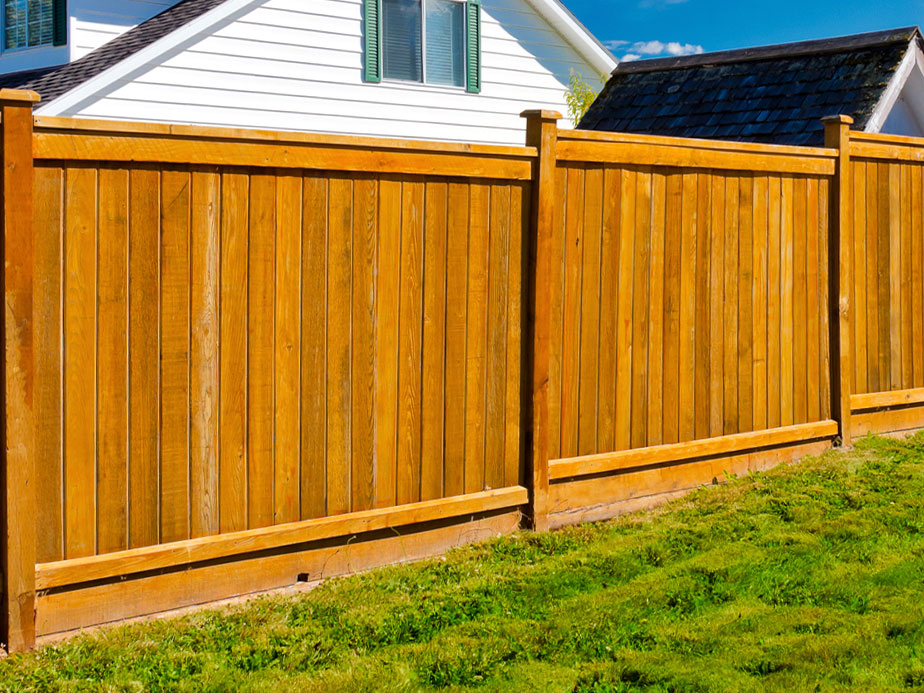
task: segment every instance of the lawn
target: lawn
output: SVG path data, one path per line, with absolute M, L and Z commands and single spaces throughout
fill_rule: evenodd
M 0 663 L 0 690 L 415 690 L 437 688 L 515 691 L 747 691 L 924 690 L 924 435 L 902 441 L 867 438 L 849 452 L 832 452 L 796 465 L 703 489 L 661 510 L 546 534 L 526 533 L 455 551 L 444 558 L 331 581 L 306 595 L 261 598 L 234 608 L 203 611 L 180 618 L 106 629 Z

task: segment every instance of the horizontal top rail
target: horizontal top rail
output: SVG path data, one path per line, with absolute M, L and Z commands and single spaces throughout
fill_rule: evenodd
M 855 158 L 884 159 L 896 161 L 919 162 L 924 162 L 924 138 L 916 138 L 894 135 L 887 135 L 874 133 L 850 132 L 850 156 Z
M 377 173 L 389 173 L 528 180 L 537 151 L 534 147 L 520 147 L 362 137 L 279 131 L 255 130 L 183 125 L 78 119 L 39 116 L 35 118 L 34 157 L 41 160 L 101 161 L 296 168 Z
M 630 133 L 577 130 L 559 130 L 558 140 L 573 140 L 644 144 L 664 146 L 772 154 L 779 155 L 821 157 L 834 159 L 838 156 L 836 150 L 822 147 L 806 147 L 789 145 L 767 144 L 696 138 L 688 138 Z
M 630 165 L 669 166 L 731 170 L 788 173 L 830 176 L 834 174 L 837 151 L 832 149 L 784 146 L 613 133 L 602 133 L 582 131 L 563 131 L 559 134 L 558 157 L 562 161 L 591 162 Z

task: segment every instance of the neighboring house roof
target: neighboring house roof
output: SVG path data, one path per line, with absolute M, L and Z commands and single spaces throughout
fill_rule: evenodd
M 82 87 L 81 91 L 88 91 L 113 82 L 191 37 L 187 34 L 197 35 L 217 21 L 259 3 L 254 0 L 179 0 L 181 1 L 124 33 L 78 60 L 60 66 L 0 75 L 0 87 L 35 90 L 43 99 L 36 107 L 45 112 L 49 103 Z M 559 0 L 529 0 L 539 13 L 557 29 L 593 65 L 603 72 L 610 70 L 616 63 L 610 52 L 589 32 Z
M 855 119 L 854 129 L 865 130 L 887 93 L 913 43 L 923 41 L 917 26 L 900 29 L 838 38 L 679 57 L 622 63 L 614 70 L 605 87 L 578 125 L 580 129 L 799 145 L 823 145 L 822 116 L 845 113 Z

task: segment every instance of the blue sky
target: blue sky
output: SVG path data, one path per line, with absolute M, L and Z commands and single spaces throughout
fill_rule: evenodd
M 627 56 L 652 57 L 736 48 L 828 37 L 914 25 L 924 24 L 924 0 L 777 0 L 770 2 L 759 0 L 563 0 L 569 8 L 601 41 L 608 44 L 619 59 Z

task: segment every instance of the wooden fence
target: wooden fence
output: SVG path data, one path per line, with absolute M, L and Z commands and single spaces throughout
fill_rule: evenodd
M 30 93 L 2 91 L 2 133 L 5 324 L 3 521 L 4 637 L 10 651 L 30 647 L 38 636 L 429 555 L 519 527 L 524 516 L 537 529 L 606 517 L 663 500 L 695 486 L 824 450 L 840 436 L 924 427 L 922 329 L 922 143 L 852 134 L 842 118 L 828 124 L 829 148 L 810 149 L 559 131 L 554 112 L 528 112 L 525 147 L 492 147 L 32 117 Z

